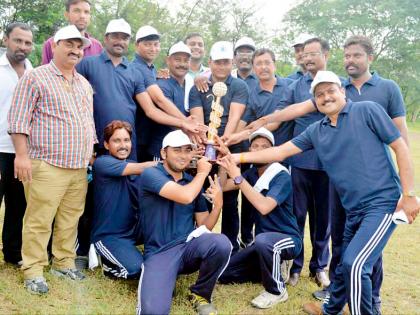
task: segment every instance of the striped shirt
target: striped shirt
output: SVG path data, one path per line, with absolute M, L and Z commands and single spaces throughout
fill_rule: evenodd
M 14 93 L 8 117 L 9 126 L 8 133 L 28 134 L 29 157 L 33 159 L 39 159 L 58 167 L 74 169 L 86 168 L 93 152 L 93 146 L 96 141 L 96 136 L 93 117 L 93 91 L 88 81 L 75 71 L 72 84 L 66 80 L 52 60 L 50 64 L 38 67 L 24 75 L 19 82 Z

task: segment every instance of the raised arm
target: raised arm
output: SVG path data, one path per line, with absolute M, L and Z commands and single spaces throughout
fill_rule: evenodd
M 276 207 L 277 203 L 274 199 L 270 197 L 266 197 L 252 187 L 246 179 L 243 179 L 241 183 L 237 186 L 242 192 L 253 206 L 262 214 L 265 215 L 269 213 Z M 232 155 L 228 155 L 218 163 L 224 168 L 225 168 L 230 178 L 234 178 L 240 176 L 241 174 L 240 168 L 237 166 Z
M 181 128 L 186 131 L 196 133 L 200 131 L 200 127 L 197 122 L 190 119 L 186 119 L 182 114 L 181 118 L 173 116 L 163 111 L 155 106 L 147 92 L 143 92 L 136 95 L 136 99 L 139 104 L 144 111 L 147 117 L 161 124 L 172 126 L 179 128 Z
M 213 179 L 209 175 L 208 179 L 209 179 L 210 186 L 205 193 L 213 200 L 213 207 L 211 212 L 206 211 L 202 212 L 195 212 L 195 219 L 198 226 L 204 225 L 210 230 L 212 230 L 216 224 L 220 215 L 221 210 L 223 205 L 223 196 L 218 177 L 216 174 Z
M 166 98 L 164 94 L 160 88 L 157 84 L 153 84 L 148 87 L 147 86 L 147 91 L 149 94 L 153 102 L 161 109 L 168 114 L 181 119 L 185 119 L 186 118 L 173 102 L 172 102 L 167 98 Z
M 287 158 L 302 152 L 302 150 L 300 149 L 290 141 L 289 141 L 281 145 L 270 148 L 265 149 L 257 152 L 251 152 L 232 154 L 233 160 L 234 158 L 235 163 L 269 163 L 282 161 Z
M 173 181 L 170 181 L 163 186 L 159 193 L 160 196 L 178 203 L 185 204 L 191 204 L 200 192 L 203 186 L 204 182 L 210 171 L 212 166 L 205 157 L 203 157 L 197 161 L 197 173 L 193 180 L 189 184 L 185 185 L 181 185 Z
M 146 168 L 156 166 L 156 164 L 159 162 L 153 161 L 149 161 L 151 162 L 135 163 L 128 163 L 124 170 L 123 171 L 122 176 L 135 175 L 140 175 Z
M 303 102 L 290 105 L 281 110 L 277 110 L 271 114 L 262 117 L 248 125 L 247 129 L 254 131 L 268 124 L 277 122 L 283 122 L 293 120 L 297 118 L 316 111 L 316 108 L 310 99 Z

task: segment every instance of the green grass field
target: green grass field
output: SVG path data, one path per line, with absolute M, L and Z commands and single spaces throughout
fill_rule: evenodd
M 27 293 L 23 286 L 23 277 L 20 271 L 0 261 L 0 314 L 134 314 L 137 297 L 137 281 L 115 281 L 105 278 L 99 270 L 87 272 L 88 278 L 81 282 L 75 282 L 56 279 L 45 272 L 50 288 L 50 293 L 46 296 L 35 296 Z M 398 227 L 389 242 L 384 253 L 384 271 L 385 277 L 382 290 L 383 308 L 383 314 L 420 314 L 420 246 L 418 242 L 420 229 L 420 218 L 415 223 L 409 226 Z M 217 285 L 213 297 L 220 314 L 302 314 L 302 303 L 312 300 L 311 293 L 317 289 L 316 285 L 308 279 L 307 262 L 306 256 L 306 264 L 300 283 L 294 288 L 288 286 L 289 300 L 285 303 L 281 304 L 270 310 L 261 311 L 251 307 L 250 300 L 262 291 L 262 286 L 254 284 L 234 285 Z M 186 299 L 188 292 L 188 286 L 193 283 L 196 275 L 180 276 L 178 281 L 172 307 L 172 314 L 193 314 L 192 310 Z M 410 124 L 411 153 L 415 164 L 416 180 L 416 192 L 420 196 L 420 124 Z M 307 234 L 305 240 L 305 252 L 310 253 Z M 0 220 L 1 227 L 3 211 L 1 211 Z

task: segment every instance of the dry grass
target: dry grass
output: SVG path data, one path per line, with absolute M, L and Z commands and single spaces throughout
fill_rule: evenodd
M 50 293 L 44 297 L 35 296 L 28 293 L 23 289 L 23 278 L 20 271 L 0 261 L 0 314 L 134 314 L 137 297 L 137 281 L 115 281 L 105 278 L 99 271 L 87 272 L 88 277 L 85 281 L 76 283 L 71 281 L 58 280 L 46 273 L 50 288 Z M 383 308 L 383 314 L 420 314 L 420 247 L 418 241 L 418 237 L 420 230 L 420 219 L 412 225 L 397 228 L 384 253 L 384 261 L 385 277 L 382 290 Z M 214 293 L 214 302 L 218 308 L 220 314 L 302 314 L 302 303 L 311 299 L 311 293 L 317 289 L 316 285 L 308 279 L 308 272 L 305 268 L 301 280 L 296 288 L 288 288 L 289 300 L 271 310 L 261 311 L 251 307 L 249 301 L 262 290 L 262 286 L 253 284 L 233 285 L 218 285 Z M 196 275 L 180 277 L 177 283 L 175 296 L 172 309 L 172 314 L 193 314 L 192 309 L 186 301 L 189 285 L 193 283 Z M 414 128 L 410 134 L 412 155 L 415 162 L 417 176 L 416 191 L 420 195 L 420 128 Z M 310 252 L 306 236 L 306 252 Z M 0 226 L 2 226 L 1 214 Z

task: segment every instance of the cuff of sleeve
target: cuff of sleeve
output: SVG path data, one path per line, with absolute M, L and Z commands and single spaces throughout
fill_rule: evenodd
M 21 126 L 20 127 L 11 125 L 8 129 L 7 131 L 9 135 L 14 134 L 24 134 L 29 136 L 30 134 L 30 130 L 29 128 L 25 128 Z

